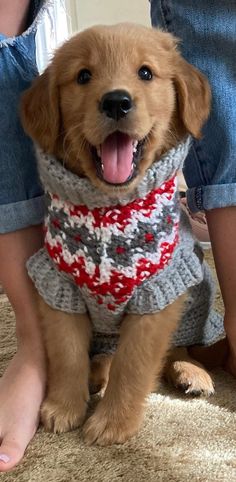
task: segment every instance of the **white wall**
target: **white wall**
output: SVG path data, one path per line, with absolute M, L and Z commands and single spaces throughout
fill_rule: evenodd
M 70 23 L 73 31 L 79 30 L 95 24 L 111 24 L 126 21 L 136 22 L 148 25 L 150 24 L 149 13 L 149 0 L 66 0 L 67 10 L 68 6 L 71 13 Z
M 149 12 L 149 0 L 54 0 L 39 29 L 36 37 L 37 45 L 37 60 L 40 73 L 44 69 L 53 54 L 55 47 L 61 44 L 68 36 L 89 26 L 96 24 L 112 24 L 125 21 L 141 23 L 146 25 L 150 25 Z
M 67 20 L 67 16 L 66 9 L 65 0 L 55 0 L 50 6 L 44 16 L 42 23 L 40 23 L 36 36 L 36 42 L 37 50 L 36 48 L 37 64 L 40 72 L 45 68 L 52 56 L 55 48 L 61 44 L 68 38 L 69 34 L 69 26 Z

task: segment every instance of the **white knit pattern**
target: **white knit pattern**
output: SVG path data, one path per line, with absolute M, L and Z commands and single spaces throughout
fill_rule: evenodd
M 111 335 L 118 336 L 120 324 L 126 312 L 141 314 L 158 312 L 189 289 L 190 293 L 181 325 L 175 336 L 175 341 L 177 345 L 206 344 L 212 343 L 224 334 L 222 318 L 212 310 L 213 296 L 213 284 L 211 276 L 201 259 L 201 255 L 192 236 L 188 221 L 182 216 L 179 233 L 180 242 L 175 244 L 173 252 L 159 271 L 153 272 L 150 277 L 143 269 L 144 279 L 131 293 L 131 297 L 117 298 L 114 289 L 120 288 L 112 279 L 114 267 L 118 269 L 121 264 L 123 272 L 117 273 L 134 281 L 141 253 L 139 251 L 140 233 L 156 237 L 153 251 L 148 243 L 141 247 L 149 263 L 158 262 L 165 241 L 171 250 L 178 228 L 179 208 L 176 196 L 176 183 L 172 198 L 159 196 L 153 213 L 146 217 L 141 209 L 132 212 L 127 224 L 120 228 L 115 218 L 124 209 L 134 203 L 144 202 L 154 191 L 170 181 L 182 165 L 189 148 L 189 139 L 154 163 L 146 173 L 140 184 L 126 197 L 117 194 L 117 198 L 110 199 L 91 184 L 89 180 L 80 178 L 70 172 L 54 158 L 38 150 L 39 170 L 46 192 L 53 193 L 49 206 L 47 223 L 46 246 L 33 256 L 28 263 L 29 274 L 34 282 L 40 294 L 49 305 L 56 309 L 72 313 L 88 313 L 93 323 L 95 335 L 98 335 L 99 342 L 95 350 L 107 351 Z M 129 242 L 135 245 L 134 253 L 126 255 L 129 262 L 126 266 L 126 259 L 118 258 L 123 256 L 122 249 L 127 247 Z M 102 212 L 105 215 L 99 226 L 98 219 Z M 99 264 L 100 270 L 98 280 L 95 275 Z M 81 265 L 77 267 L 73 265 L 80 258 Z M 114 350 L 114 338 L 111 344 L 109 350 Z M 99 293 L 99 289 L 105 286 L 106 291 Z M 101 347 L 102 338 L 107 348 Z M 109 223 L 104 225 L 107 215 Z M 101 338 L 102 333 L 109 337 Z M 83 275 L 87 280 L 83 283 Z

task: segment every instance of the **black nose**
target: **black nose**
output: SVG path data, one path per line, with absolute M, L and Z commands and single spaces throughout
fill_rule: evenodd
M 121 90 L 115 90 L 107 93 L 102 97 L 100 104 L 100 111 L 104 113 L 109 117 L 117 121 L 122 118 L 126 116 L 129 112 L 132 109 L 133 105 L 131 97 L 127 91 Z

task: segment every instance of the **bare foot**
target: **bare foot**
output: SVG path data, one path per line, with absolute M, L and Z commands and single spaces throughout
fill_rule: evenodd
M 0 472 L 5 472 L 10 470 L 20 461 L 23 456 L 27 446 L 37 430 L 39 419 L 39 410 L 44 395 L 45 381 L 45 371 L 43 354 L 39 352 L 38 348 L 35 350 L 31 349 L 31 351 L 22 346 L 12 360 L 0 381 Z

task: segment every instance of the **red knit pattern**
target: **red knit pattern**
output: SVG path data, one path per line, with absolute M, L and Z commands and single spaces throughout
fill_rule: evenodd
M 45 239 L 45 244 L 50 257 L 54 260 L 59 270 L 67 273 L 72 276 L 76 284 L 80 287 L 87 286 L 92 295 L 96 297 L 98 304 L 103 304 L 104 296 L 109 295 L 113 297 L 114 304 L 110 303 L 107 306 L 108 310 L 115 311 L 115 305 L 125 302 L 131 297 L 134 290 L 139 285 L 145 280 L 163 270 L 168 263 L 178 242 L 178 223 L 174 223 L 173 228 L 176 232 L 173 243 L 163 242 L 157 246 L 161 253 L 159 260 L 156 264 L 148 258 L 148 246 L 154 239 L 154 234 L 147 231 L 144 235 L 147 246 L 147 257 L 141 255 L 135 266 L 136 270 L 136 276 L 132 277 L 127 276 L 115 268 L 111 270 L 110 275 L 109 282 L 101 282 L 100 275 L 100 266 L 96 264 L 93 276 L 86 271 L 86 265 L 84 257 L 78 256 L 76 260 L 69 265 L 63 258 L 63 246 L 58 242 L 52 246 Z M 74 205 L 68 203 L 70 215 L 78 217 L 92 215 L 94 228 L 107 227 L 114 224 L 118 226 L 119 231 L 124 232 L 125 228 L 131 222 L 134 211 L 138 211 L 146 218 L 150 217 L 154 209 L 157 209 L 157 195 L 161 195 L 165 193 L 167 199 L 171 199 L 175 192 L 174 178 L 151 192 L 143 199 L 138 199 L 124 206 L 119 205 L 107 208 L 97 208 L 90 210 L 85 205 Z M 121 255 L 126 252 L 127 247 L 117 246 L 116 253 Z M 54 226 L 59 228 L 60 224 L 57 220 L 53 221 Z M 166 223 L 171 223 L 172 219 L 169 215 Z M 80 241 L 80 236 L 78 232 L 78 236 L 74 238 Z

